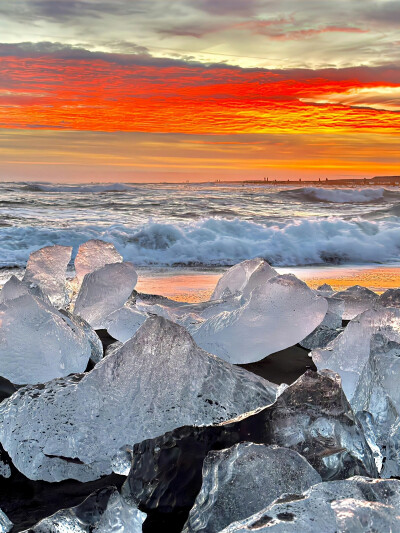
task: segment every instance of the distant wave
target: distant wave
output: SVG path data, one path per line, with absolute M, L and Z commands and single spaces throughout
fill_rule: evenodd
M 84 193 L 107 192 L 121 192 L 134 190 L 137 187 L 119 183 L 104 184 L 82 185 L 54 185 L 39 183 L 28 183 L 21 188 L 24 190 L 34 192 L 49 192 Z
M 375 221 L 361 220 L 345 220 L 337 218 L 293 220 L 272 225 L 261 224 L 237 219 L 208 218 L 185 224 L 170 224 L 149 222 L 137 228 L 115 225 L 105 228 L 93 226 L 78 226 L 68 229 L 57 229 L 33 227 L 3 227 L 0 247 L 1 265 L 24 265 L 30 253 L 43 246 L 52 244 L 73 245 L 76 251 L 79 244 L 91 238 L 100 238 L 113 243 L 126 259 L 138 265 L 230 265 L 251 257 L 262 256 L 276 266 L 308 265 L 312 264 L 371 263 L 398 261 L 400 256 L 400 220 Z
M 342 203 L 368 203 L 383 200 L 386 193 L 390 194 L 391 192 L 381 188 L 368 188 L 352 189 L 348 188 L 344 189 L 312 187 L 304 187 L 288 191 L 291 195 L 300 197 L 302 199 L 310 200 L 319 202 Z

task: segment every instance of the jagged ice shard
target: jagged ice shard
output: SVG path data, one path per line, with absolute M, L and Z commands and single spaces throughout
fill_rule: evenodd
M 13 526 L 13 524 L 8 518 L 4 512 L 0 509 L 0 533 L 8 533 L 12 530 Z
M 37 251 L 30 254 L 27 264 L 23 281 L 27 283 L 32 283 L 39 286 L 43 293 L 47 295 L 51 303 L 56 307 L 63 307 L 67 302 L 67 296 L 65 287 L 66 281 L 66 272 L 72 253 L 72 247 L 56 245 L 42 248 Z
M 121 262 L 119 263 L 109 264 L 91 273 L 85 275 L 77 298 L 75 304 L 74 313 L 80 316 L 84 319 L 95 329 L 103 329 L 106 317 L 123 306 L 130 296 L 137 282 L 137 274 L 133 264 L 129 262 Z
M 400 480 L 383 480 L 361 477 L 357 476 L 346 480 L 320 483 L 312 487 L 303 494 L 284 494 L 273 503 L 263 510 L 244 520 L 233 523 L 219 533 L 248 533 L 252 532 L 265 533 L 398 533 L 400 529 Z
M 0 405 L 0 440 L 16 467 L 29 478 L 55 481 L 70 478 L 86 481 L 111 472 L 112 459 L 123 446 L 140 442 L 144 439 L 151 438 L 184 424 L 211 424 L 232 418 L 274 401 L 277 387 L 266 380 L 208 354 L 199 348 L 184 328 L 159 317 L 151 317 L 121 349 L 100 361 L 90 373 L 54 380 L 39 387 L 24 387 Z
M 74 262 L 77 281 L 79 285 L 80 285 L 85 275 L 101 268 L 108 264 L 110 264 L 122 262 L 122 256 L 117 251 L 112 243 L 107 242 L 97 239 L 92 239 L 80 245 Z
M 182 533 L 217 533 L 232 522 L 243 519 L 261 510 L 271 503 L 283 493 L 302 493 L 312 486 L 322 481 L 320 476 L 304 457 L 293 451 L 286 448 L 249 443 L 241 443 L 221 451 L 210 452 L 203 463 L 202 486 Z
M 50 304 L 50 301 L 47 297 L 38 286 L 32 283 L 27 283 L 20 280 L 15 276 L 13 274 L 4 285 L 0 292 L 0 303 L 17 298 L 26 294 L 31 294 L 40 298 Z
M 343 332 L 331 343 L 324 349 L 317 349 L 311 352 L 312 359 L 319 370 L 327 368 L 336 372 L 341 376 L 343 389 L 348 399 L 352 403 L 354 393 L 361 376 L 370 357 L 371 349 L 371 338 L 378 333 L 384 336 L 389 340 L 400 344 L 400 309 L 392 308 L 378 308 L 368 310 L 351 320 Z
M 51 516 L 44 519 L 24 532 L 22 533 L 142 533 L 142 525 L 147 515 L 125 501 L 114 487 L 108 487 L 99 490 L 91 494 L 80 504 L 74 507 L 66 509 L 62 509 Z
M 104 327 L 112 337 L 121 342 L 125 342 L 131 338 L 145 321 L 148 315 L 139 311 L 134 308 L 123 306 L 106 317 L 104 321 Z
M 20 384 L 42 383 L 57 377 L 65 376 L 71 373 L 84 371 L 95 347 L 85 332 L 84 328 L 80 326 L 41 299 L 30 294 L 26 294 L 15 299 L 7 300 L 0 305 L 0 375 L 13 383 Z
M 204 349 L 230 362 L 243 364 L 257 361 L 273 353 L 293 345 L 304 339 L 308 335 L 322 322 L 326 314 L 328 307 L 327 301 L 313 292 L 308 286 L 293 275 L 289 274 L 270 278 L 256 286 L 238 309 L 222 312 L 189 329 L 198 345 Z

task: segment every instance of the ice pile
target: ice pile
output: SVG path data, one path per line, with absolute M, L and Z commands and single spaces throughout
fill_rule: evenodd
M 392 533 L 400 531 L 400 480 L 381 480 L 362 477 L 354 477 L 347 480 L 330 482 L 317 484 L 303 494 L 284 494 L 272 504 L 253 516 L 240 522 L 233 523 L 219 533 L 248 533 L 254 531 L 258 533 L 354 533 L 383 532 Z
M 40 387 L 24 387 L 0 405 L 0 440 L 19 470 L 29 478 L 53 481 L 70 478 L 86 481 L 110 472 L 112 460 L 122 446 L 151 438 L 184 424 L 211 424 L 232 418 L 274 401 L 277 387 L 259 377 L 207 353 L 199 348 L 184 328 L 159 317 L 152 317 L 147 320 L 134 337 L 113 354 L 105 358 L 88 374 L 53 380 Z
M 101 489 L 92 494 L 77 506 L 67 509 L 62 509 L 51 516 L 42 520 L 38 523 L 24 532 L 23 533 L 96 533 L 142 533 L 142 525 L 146 517 L 146 515 L 125 501 L 114 486 L 103 489 Z
M 240 443 L 228 449 L 209 453 L 205 458 L 202 475 L 203 483 L 194 505 L 190 512 L 186 526 L 182 533 L 213 532 L 218 532 L 226 526 L 233 522 L 247 517 L 259 511 L 286 492 L 301 493 L 321 481 L 321 477 L 301 455 L 289 449 L 250 443 Z

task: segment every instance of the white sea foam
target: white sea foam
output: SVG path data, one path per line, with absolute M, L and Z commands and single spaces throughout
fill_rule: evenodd
M 385 189 L 381 188 L 370 188 L 348 189 L 309 187 L 305 187 L 294 191 L 293 191 L 304 197 L 315 201 L 337 203 L 365 203 L 374 202 L 384 199 Z
M 187 223 L 166 224 L 151 221 L 139 227 L 130 227 L 123 225 L 114 225 L 106 227 L 88 225 L 65 229 L 36 227 L 3 227 L 0 243 L 0 265 L 24 265 L 31 251 L 50 244 L 73 245 L 75 254 L 79 244 L 91 238 L 99 238 L 113 243 L 124 259 L 138 265 L 172 265 L 176 264 L 231 265 L 252 257 L 263 257 L 276 266 L 287 266 L 332 263 L 370 263 L 398 261 L 400 254 L 400 222 L 399 218 L 376 221 L 357 219 L 347 220 L 333 217 L 324 219 L 316 218 L 293 219 L 277 223 L 256 223 L 239 219 L 207 218 Z

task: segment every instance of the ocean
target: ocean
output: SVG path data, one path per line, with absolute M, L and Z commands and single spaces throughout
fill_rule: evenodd
M 177 272 L 205 274 L 215 273 L 215 280 L 225 268 L 246 259 L 261 256 L 283 271 L 311 272 L 323 269 L 331 278 L 332 269 L 364 271 L 379 266 L 394 268 L 395 286 L 400 273 L 400 188 L 360 188 L 338 189 L 323 187 L 288 187 L 212 184 L 91 184 L 73 185 L 25 182 L 13 183 L 0 183 L 0 266 L 5 274 L 12 267 L 23 268 L 31 252 L 41 247 L 54 244 L 72 245 L 75 253 L 79 245 L 89 239 L 97 238 L 112 242 L 125 259 L 133 262 L 141 272 L 151 277 L 160 272 L 167 276 Z

